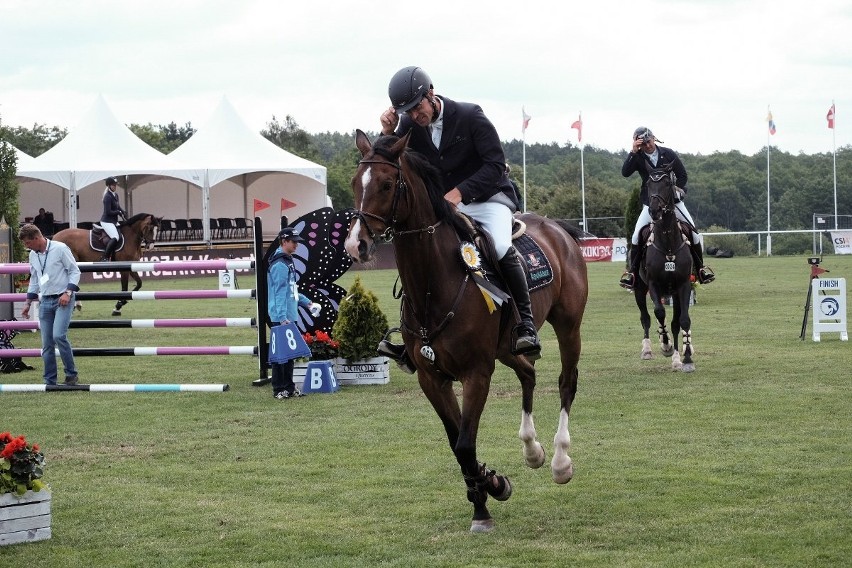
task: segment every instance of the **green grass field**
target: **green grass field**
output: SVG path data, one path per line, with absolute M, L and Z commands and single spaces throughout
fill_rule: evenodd
M 562 487 L 552 483 L 548 466 L 535 471 L 524 467 L 519 440 L 520 387 L 507 369 L 498 367 L 479 433 L 479 459 L 512 479 L 515 493 L 507 503 L 488 501 L 497 526 L 493 533 L 472 535 L 464 485 L 438 420 L 419 390 L 415 377 L 393 370 L 389 385 L 344 387 L 337 393 L 276 402 L 268 387 L 251 387 L 259 366 L 253 357 L 110 357 L 77 359 L 82 382 L 230 383 L 226 393 L 0 393 L 0 428 L 40 444 L 48 460 L 46 478 L 53 490 L 52 540 L 0 548 L 1 566 L 289 566 L 343 567 L 686 566 L 843 566 L 852 558 L 852 390 L 849 383 L 852 345 L 829 333 L 818 343 L 799 339 L 810 271 L 804 257 L 714 259 L 717 281 L 700 289 L 692 313 L 697 372 L 673 373 L 656 348 L 653 361 L 640 361 L 641 330 L 632 296 L 617 287 L 622 265 L 599 263 L 589 265 L 590 296 L 585 318 L 579 388 L 571 423 L 575 480 Z M 253 342 L 251 329 L 135 330 L 71 330 L 74 347 L 153 345 L 244 345 Z M 125 318 L 251 317 L 256 309 L 253 300 L 135 301 L 123 310 Z M 536 426 L 549 458 L 558 416 L 556 341 L 546 326 L 535 408 Z M 390 322 L 398 320 L 398 304 L 391 296 L 394 272 L 347 273 L 339 282 L 346 287 L 357 273 L 376 294 Z M 146 283 L 145 289 L 216 288 L 215 278 Z M 41 359 L 27 359 L 37 370 L 1 376 L 4 383 L 41 383 Z M 826 257 L 830 276 L 852 278 L 852 257 Z M 108 319 L 110 302 L 88 302 L 79 318 Z M 15 347 L 38 347 L 38 334 L 25 332 L 14 339 Z

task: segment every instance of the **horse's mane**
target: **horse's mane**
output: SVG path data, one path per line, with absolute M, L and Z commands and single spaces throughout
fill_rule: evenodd
M 148 213 L 139 213 L 132 216 L 125 221 L 125 224 L 130 225 L 132 225 L 140 221 L 144 218 L 152 214 Z
M 439 220 L 445 221 L 452 225 L 460 235 L 469 235 L 470 227 L 461 215 L 459 215 L 455 207 L 444 198 L 445 191 L 443 187 L 440 171 L 434 166 L 421 154 L 407 148 L 403 153 L 404 158 L 414 174 L 421 178 L 427 190 L 431 205 L 435 214 Z M 373 150 L 382 157 L 389 158 L 387 149 L 399 140 L 398 136 L 390 135 L 383 135 L 378 138 L 373 145 Z

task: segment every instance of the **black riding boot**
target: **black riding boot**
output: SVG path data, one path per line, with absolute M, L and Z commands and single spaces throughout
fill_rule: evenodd
M 388 331 L 384 337 L 379 343 L 377 347 L 377 353 L 382 356 L 395 360 L 400 368 L 407 373 L 412 374 L 416 372 L 416 370 L 410 358 L 409 358 L 404 344 L 394 344 L 389 339 L 391 335 L 400 331 L 400 328 L 393 328 Z
M 699 283 L 706 284 L 715 280 L 715 275 L 709 267 L 704 267 L 702 245 L 699 243 L 690 242 L 690 248 L 698 277 Z
M 499 262 L 502 273 L 518 311 L 521 321 L 515 328 L 517 336 L 512 350 L 513 354 L 522 354 L 531 360 L 539 359 L 541 347 L 537 334 L 534 320 L 531 309 L 531 304 L 526 274 L 516 253 L 514 247 L 510 247 L 505 255 Z
M 109 241 L 106 247 L 104 255 L 101 260 L 104 261 L 108 261 L 112 260 L 112 257 L 118 244 L 119 240 L 114 238 Z
M 631 246 L 629 253 L 629 270 L 623 274 L 619 283 L 625 289 L 632 290 L 636 284 L 636 280 L 639 276 L 641 256 L 641 243 L 640 245 Z

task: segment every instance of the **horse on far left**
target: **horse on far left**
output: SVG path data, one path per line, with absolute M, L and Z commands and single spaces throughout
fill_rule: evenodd
M 140 261 L 143 250 L 151 250 L 155 244 L 161 219 L 149 213 L 139 213 L 129 218 L 119 226 L 119 231 L 121 238 L 114 254 L 114 260 L 120 262 Z M 106 243 L 101 240 L 102 231 L 76 228 L 70 228 L 57 232 L 52 239 L 65 243 L 71 250 L 77 262 L 97 262 L 103 258 Z M 122 291 L 128 291 L 129 277 L 133 278 L 135 282 L 134 292 L 139 290 L 142 286 L 142 281 L 137 272 L 131 271 L 120 271 L 121 285 Z M 113 316 L 120 316 L 122 307 L 126 304 L 128 300 L 118 300 L 112 313 Z

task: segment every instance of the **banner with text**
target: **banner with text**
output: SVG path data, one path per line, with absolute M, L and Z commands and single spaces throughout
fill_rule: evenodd
M 831 237 L 834 244 L 835 254 L 852 254 L 852 231 L 830 231 Z
M 591 239 L 583 239 L 579 242 L 585 262 L 605 261 L 620 262 L 626 262 L 627 240 L 622 238 L 595 238 Z

